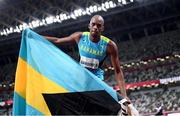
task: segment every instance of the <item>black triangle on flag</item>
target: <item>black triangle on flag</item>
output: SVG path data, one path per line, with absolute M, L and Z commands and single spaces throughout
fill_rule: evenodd
M 94 91 L 76 92 L 65 93 L 47 94 L 43 94 L 45 100 L 52 115 L 117 115 L 118 111 L 120 110 L 120 106 L 118 102 L 104 90 L 97 90 L 99 91 Z

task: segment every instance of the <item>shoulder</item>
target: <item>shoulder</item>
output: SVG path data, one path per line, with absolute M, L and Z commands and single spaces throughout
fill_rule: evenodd
M 108 44 L 108 46 L 113 47 L 117 47 L 116 43 L 114 41 L 110 40 Z
M 110 41 L 110 39 L 109 38 L 102 35 L 101 34 L 101 39 L 107 43 L 111 42 Z
M 77 37 L 81 37 L 83 33 L 84 32 L 76 32 L 72 34 L 69 36 Z
M 111 54 L 118 51 L 118 49 L 116 43 L 112 40 L 107 37 L 106 37 L 102 35 L 101 34 L 101 39 L 107 43 L 107 53 L 110 54 Z

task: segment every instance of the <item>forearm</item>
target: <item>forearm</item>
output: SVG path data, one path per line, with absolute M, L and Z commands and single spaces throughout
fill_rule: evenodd
M 118 85 L 120 89 L 122 96 L 127 97 L 126 88 L 124 78 L 122 71 L 117 72 L 119 73 L 115 73 L 115 77 Z
M 56 43 L 56 41 L 60 38 L 54 37 L 44 36 L 46 39 L 54 43 Z

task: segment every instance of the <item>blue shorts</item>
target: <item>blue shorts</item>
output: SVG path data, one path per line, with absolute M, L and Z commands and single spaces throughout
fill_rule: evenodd
M 102 69 L 98 68 L 99 69 L 87 69 L 99 78 L 99 79 L 104 80 L 104 71 Z

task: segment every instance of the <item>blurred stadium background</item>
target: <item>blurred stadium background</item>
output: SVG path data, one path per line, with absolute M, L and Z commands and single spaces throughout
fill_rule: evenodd
M 21 38 L 21 31 L 26 28 L 30 28 L 43 35 L 63 37 L 77 31 L 88 31 L 87 26 L 92 15 L 99 14 L 103 16 L 105 20 L 105 32 L 102 34 L 110 38 L 117 43 L 119 50 L 119 56 L 127 85 L 128 93 L 130 98 L 142 115 L 154 115 L 163 111 L 165 115 L 180 113 L 180 0 L 102 0 L 0 0 L 0 115 L 11 115 L 13 100 L 13 93 L 15 74 Z M 108 58 L 104 66 L 106 82 L 115 89 L 119 91 L 114 80 L 113 69 L 109 62 Z M 78 58 L 77 46 L 57 46 L 73 58 L 77 60 Z

